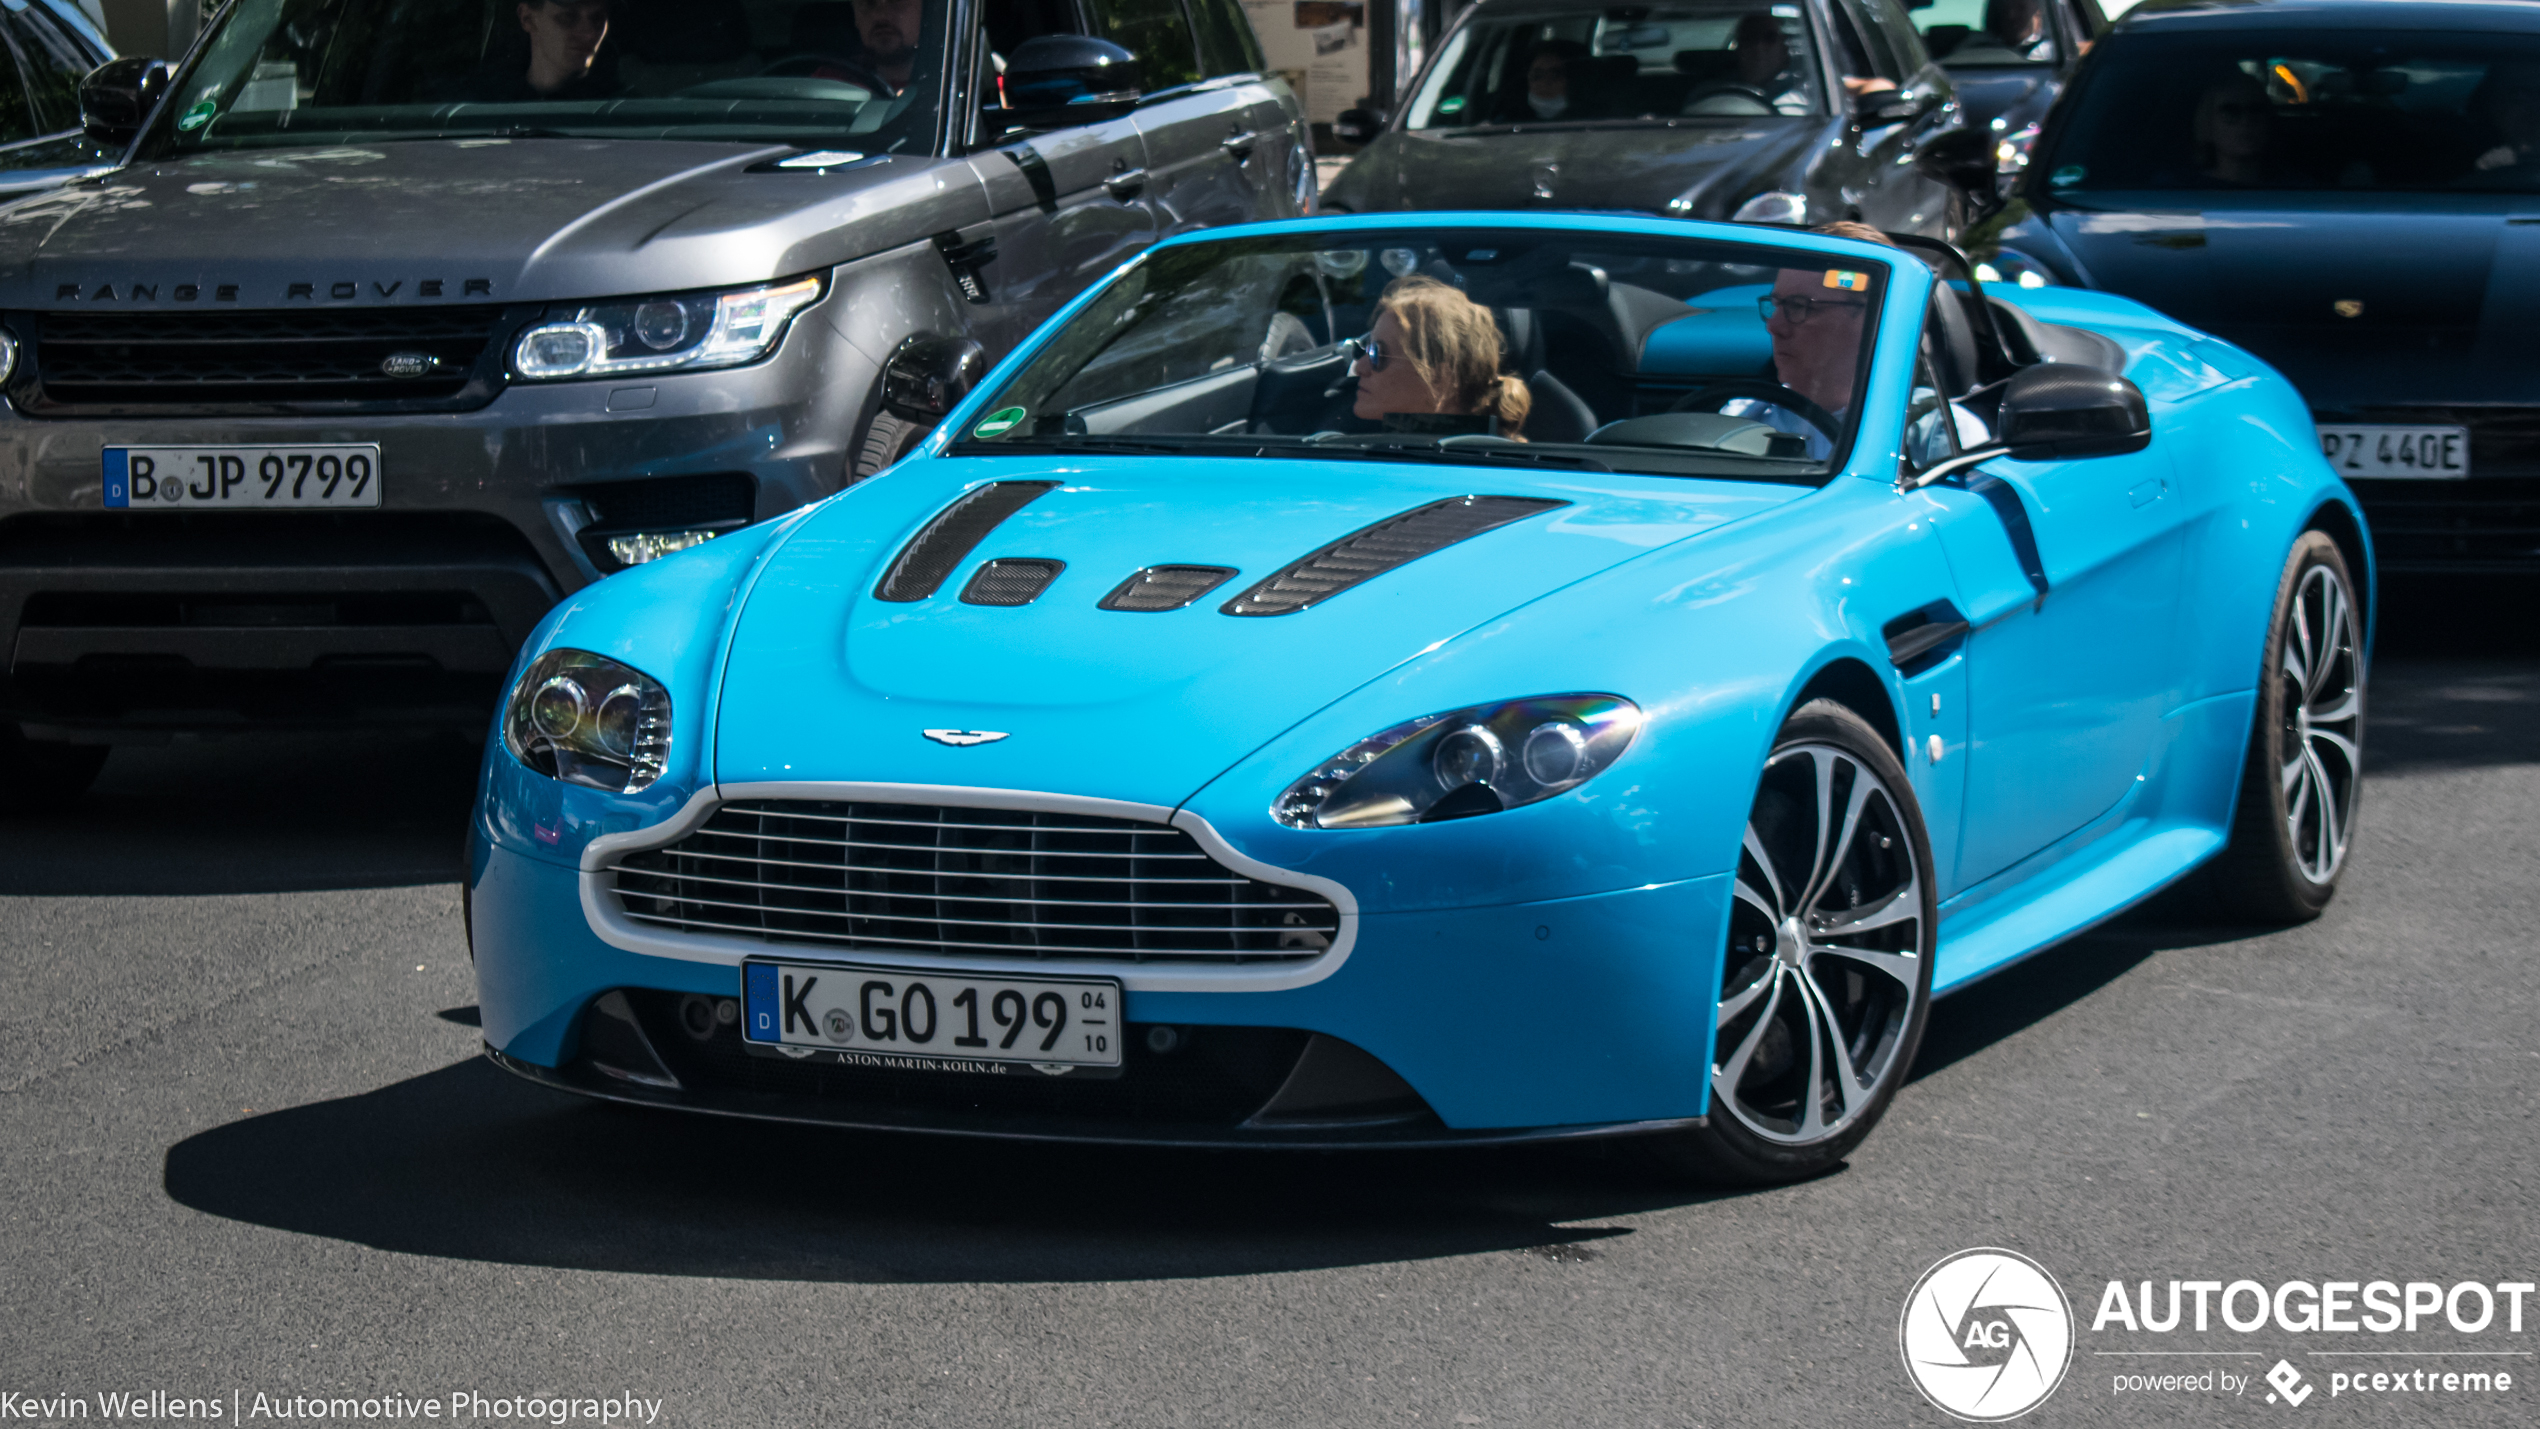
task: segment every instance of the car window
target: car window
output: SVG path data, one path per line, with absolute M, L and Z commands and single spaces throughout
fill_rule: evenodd
M 1150 92 L 1195 82 L 1200 78 L 1196 37 L 1180 0 L 1094 0 L 1093 13 L 1096 32 L 1136 55 L 1143 64 L 1147 88 Z
M 0 38 L 12 58 L 0 67 L 0 144 L 22 142 L 39 134 L 20 74 L 26 63 L 19 53 L 23 48 L 17 36 L 4 25 L 0 25 Z
M 1236 0 L 1191 0 L 1191 9 L 1197 24 L 1203 68 L 1208 77 L 1263 73 L 1267 67 L 1255 33 Z
M 1901 80 L 1909 75 L 1887 36 L 1862 8 L 1848 0 L 1837 0 L 1831 7 L 1836 25 L 1857 38 L 1847 41 L 1847 46 L 1865 52 L 1869 58 L 1868 68 L 1847 68 L 1845 73 Z
M 1919 72 L 1927 61 L 1928 55 L 1918 33 L 1896 0 L 1859 0 L 1859 4 L 1872 20 L 1881 40 L 1893 56 L 1899 78 L 1907 78 Z
M 593 136 L 788 143 L 877 152 L 925 152 L 935 145 L 950 0 L 816 0 L 788 6 L 773 0 L 532 0 L 519 5 L 478 0 L 235 0 L 203 41 L 198 61 L 145 140 L 144 156 L 161 159 L 205 150 L 532 132 Z
M 78 82 L 100 61 L 74 34 L 39 6 L 7 14 L 9 37 L 27 86 L 27 95 L 39 133 L 54 133 L 80 128 L 77 94 Z
M 1324 231 L 1164 247 L 1139 260 L 1052 335 L 985 404 L 963 439 L 982 453 L 1033 444 L 1197 456 L 1291 455 L 1335 459 L 1500 458 L 1667 474 L 1724 474 L 1763 480 L 1821 480 L 1838 465 L 1856 419 L 1889 272 L 1886 262 L 1747 243 L 1595 232 L 1479 230 Z
M 1410 104 L 1406 123 L 1413 130 L 1468 128 L 1490 125 L 1669 120 L 1689 116 L 1729 120 L 1824 114 L 1815 38 L 1799 5 L 1725 3 L 1648 9 L 1574 10 L 1479 19 L 1456 30 Z
M 2280 190 L 2445 190 L 2540 191 L 2540 37 L 2510 34 L 2316 30 L 2121 36 L 2108 40 L 2048 151 L 2032 161 L 2051 195 L 2125 189 Z
M 1945 64 L 1956 66 L 1999 66 L 2058 63 L 2059 58 L 2053 29 L 2045 8 L 2046 0 L 1934 0 L 1928 6 L 1909 12 L 1930 54 Z

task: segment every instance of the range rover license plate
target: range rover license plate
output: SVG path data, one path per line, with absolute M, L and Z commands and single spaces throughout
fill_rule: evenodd
M 204 509 L 375 508 L 381 505 L 381 457 L 377 444 L 324 445 L 112 446 L 103 449 L 104 506 L 109 509 L 195 510 Z
M 2469 476 L 2469 441 L 2466 427 L 2454 425 L 2318 425 L 2317 430 L 2323 454 L 2341 477 L 2375 479 L 2462 479 Z
M 1121 991 L 1117 981 L 944 974 L 884 966 L 750 962 L 744 964 L 743 1033 L 752 1051 L 850 1065 L 995 1075 L 1080 1072 L 1116 1076 L 1122 1061 Z

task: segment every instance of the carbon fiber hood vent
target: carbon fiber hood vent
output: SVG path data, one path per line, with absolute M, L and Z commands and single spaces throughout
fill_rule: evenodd
M 902 550 L 875 591 L 876 599 L 903 603 L 920 601 L 932 596 L 953 571 L 1003 520 L 1060 484 L 1054 481 L 997 482 L 971 490 L 937 515 Z
M 1280 570 L 1222 605 L 1221 612 L 1238 616 L 1274 616 L 1299 612 L 1361 583 L 1454 544 L 1543 511 L 1570 504 L 1562 500 L 1500 496 L 1466 496 L 1424 505 L 1364 528 Z

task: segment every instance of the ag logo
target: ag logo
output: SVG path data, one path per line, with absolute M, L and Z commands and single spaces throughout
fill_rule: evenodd
M 1920 1277 L 1908 1295 L 1900 1325 L 1900 1350 L 1908 1375 L 1931 1403 L 1956 1418 L 1982 1422 L 2010 1420 L 2028 1412 L 2052 1393 L 2068 1369 L 2073 1350 L 2073 1325 L 2068 1303 L 2053 1278 L 2032 1260 L 2008 1250 L 1981 1248 L 1962 1251 L 1935 1264 Z
M 1000 741 L 1009 737 L 1008 733 L 996 731 L 927 728 L 921 731 L 925 737 L 936 742 L 957 747 L 967 747 Z

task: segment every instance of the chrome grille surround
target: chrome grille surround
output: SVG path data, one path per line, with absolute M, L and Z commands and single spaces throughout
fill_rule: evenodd
M 1130 990 L 1247 991 L 1304 986 L 1334 972 L 1356 939 L 1356 902 L 1339 883 L 1262 864 L 1233 849 L 1196 815 L 1154 806 L 1027 792 L 929 786 L 794 783 L 732 786 L 698 795 L 666 826 L 594 840 L 583 858 L 583 904 L 594 930 L 607 942 L 634 951 L 723 964 L 773 956 L 852 959 L 903 966 L 1077 972 L 1119 977 Z

